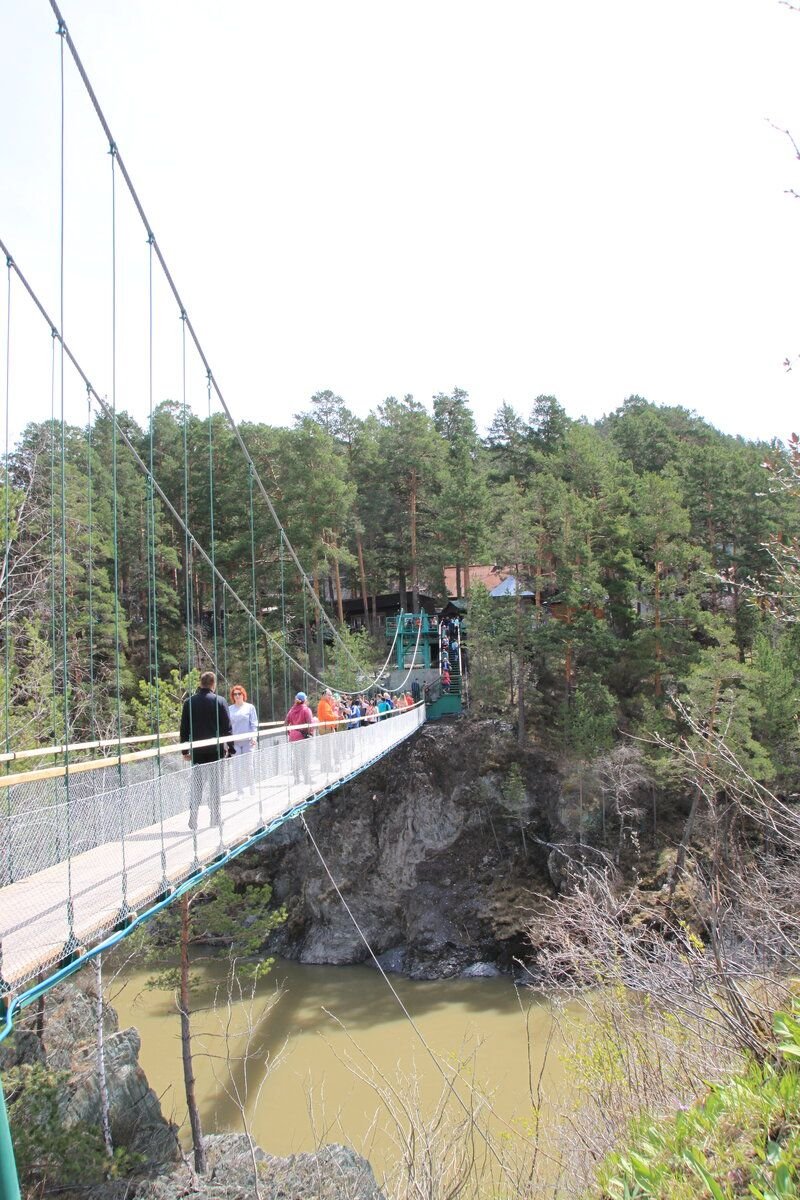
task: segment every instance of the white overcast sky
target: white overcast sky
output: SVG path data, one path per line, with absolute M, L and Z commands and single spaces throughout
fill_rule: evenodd
M 797 425 L 800 363 L 788 374 L 782 360 L 800 353 L 800 201 L 785 193 L 800 182 L 792 143 L 768 123 L 800 133 L 800 15 L 776 0 L 412 0 L 391 4 L 378 0 L 63 0 L 62 11 L 220 385 L 236 417 L 287 423 L 317 389 L 332 388 L 361 416 L 390 394 L 411 393 L 427 403 L 435 392 L 465 387 L 483 428 L 504 399 L 526 414 L 537 393 L 554 393 L 572 416 L 600 417 L 634 392 L 660 404 L 684 404 L 726 431 L 759 438 L 784 437 Z M 0 0 L 0 236 L 59 321 L 59 41 L 48 0 Z M 64 334 L 100 393 L 111 394 L 110 162 L 102 131 L 67 60 Z M 147 245 L 119 186 L 117 404 L 144 418 L 148 403 Z M 50 412 L 50 337 L 12 283 L 11 433 Z M 180 397 L 180 322 L 160 283 L 155 288 L 154 399 Z M 68 376 L 65 401 L 72 420 L 85 413 L 84 391 Z M 189 399 L 202 412 L 203 377 L 191 362 Z M 5 380 L 6 281 L 0 300 Z

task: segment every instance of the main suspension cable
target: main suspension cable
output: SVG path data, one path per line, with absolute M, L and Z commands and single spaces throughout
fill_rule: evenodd
M 112 306 L 113 345 L 112 356 L 112 405 L 98 393 L 51 319 L 38 296 L 0 238 L 0 251 L 11 261 L 11 267 L 39 312 L 50 328 L 53 339 L 59 341 L 63 354 L 70 362 L 96 403 L 112 423 L 112 475 L 113 487 L 112 508 L 116 517 L 116 457 L 115 450 L 117 437 L 123 442 L 139 470 L 150 480 L 161 501 L 198 553 L 211 569 L 214 579 L 222 585 L 242 611 L 300 674 L 304 673 L 323 688 L 328 686 L 325 680 L 309 672 L 263 624 L 221 572 L 151 472 L 118 419 L 113 401 L 116 393 L 116 333 L 116 302 Z M 115 662 L 117 678 L 117 731 L 119 739 L 121 728 L 121 691 L 119 651 L 118 528 L 116 518 L 114 524 L 115 634 L 116 647 Z M 357 690 L 367 690 L 377 682 L 377 677 L 371 683 L 363 681 Z M 357 684 L 362 668 L 356 663 L 357 671 L 353 676 Z M 112 295 L 116 295 L 116 272 L 114 268 Z M 112 179 L 115 156 L 112 154 Z M 116 260 L 115 253 L 112 257 L 114 264 Z M 116 226 L 112 219 L 112 230 Z
M 11 484 L 9 454 L 10 388 L 11 326 L 11 280 L 12 262 L 7 258 L 7 313 L 6 348 L 4 495 L 5 540 L 3 574 L 4 632 L 4 694 L 5 710 L 4 719 L 5 753 L 10 753 L 10 642 L 11 554 L 10 493 Z M 13 839 L 8 838 L 7 862 L 9 879 L 14 882 L 14 871 Z M 6 789 L 5 814 L 9 829 L 11 828 L 11 789 Z M 4 773 L 9 774 L 10 766 L 6 761 Z
M 93 489 L 92 402 L 91 392 L 87 391 L 87 427 L 86 438 L 87 460 L 87 550 L 88 614 L 88 652 L 90 711 L 90 740 L 97 739 L 97 725 L 94 696 L 95 692 L 94 600 L 93 595 L 94 582 Z
M 150 479 L 151 475 L 147 466 L 125 430 L 119 423 L 115 410 L 97 391 L 51 320 L 45 308 L 16 262 L 11 257 L 4 243 L 0 238 L 0 252 L 11 258 L 11 266 L 32 301 L 51 330 L 53 338 L 59 341 L 66 356 L 98 405 L 112 422 L 112 432 L 122 440 L 138 468 Z M 153 477 L 153 486 L 165 507 L 185 533 L 194 548 L 210 568 L 218 582 L 227 589 L 231 597 L 268 640 L 302 673 L 303 667 L 281 644 L 279 640 L 262 624 L 212 561 L 211 557 L 191 530 L 158 482 Z M 322 687 L 326 686 L 325 681 L 311 675 Z M 116 553 L 114 559 L 116 581 L 118 564 Z
M 4 463 L 4 504 L 5 538 L 3 573 L 4 635 L 4 699 L 5 703 L 4 724 L 5 750 L 7 754 L 10 750 L 10 605 L 11 589 L 10 585 L 11 551 L 10 494 L 10 448 L 9 439 L 10 407 L 11 308 L 11 281 L 12 263 L 8 258 L 7 265 L 6 377 L 5 382 L 5 440 Z
M 278 529 L 282 529 L 282 525 L 269 495 L 258 472 L 237 424 L 215 378 L 170 272 L 127 169 L 123 161 L 102 109 L 55 0 L 49 0 L 78 71 L 138 213 L 147 233 L 179 310 L 185 322 L 205 371 L 209 382 L 217 397 L 248 464 L 253 468 L 255 482 Z M 329 627 L 335 640 L 340 643 L 345 653 L 358 668 L 357 661 L 334 624 L 328 616 L 288 538 L 286 548 L 298 571 L 303 585 L 312 596 L 323 620 Z
M 112 531 L 114 606 L 114 659 L 117 739 L 121 747 L 122 729 L 120 647 L 119 551 L 117 438 L 119 428 L 117 419 L 116 396 L 117 354 L 117 323 L 116 319 L 117 297 L 116 234 L 116 151 L 112 144 L 110 151 L 111 169 L 111 228 L 112 304 L 111 409 L 100 398 L 81 371 L 84 381 L 108 415 L 110 410 L 111 422 L 112 477 Z M 75 359 L 70 355 L 71 360 L 75 366 Z M 63 348 L 65 343 L 60 339 Z

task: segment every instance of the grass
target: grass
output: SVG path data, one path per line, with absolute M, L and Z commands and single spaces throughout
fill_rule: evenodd
M 800 1197 L 800 1014 L 797 1008 L 790 1014 L 779 1014 L 774 1021 L 778 1047 L 774 1062 L 764 1064 L 752 1063 L 727 1082 L 712 1086 L 705 1097 L 693 1106 L 661 1121 L 641 1120 L 632 1127 L 626 1147 L 609 1154 L 598 1173 L 598 1183 L 591 1196 L 605 1200 L 773 1200 Z

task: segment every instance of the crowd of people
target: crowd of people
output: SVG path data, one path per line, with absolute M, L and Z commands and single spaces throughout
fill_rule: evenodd
M 452 669 L 457 669 L 459 674 L 466 673 L 466 650 L 461 639 L 461 623 L 458 617 L 442 618 L 439 625 L 439 644 L 440 682 L 443 693 L 449 693 L 452 682 Z
M 254 751 L 258 738 L 258 715 L 243 686 L 235 683 L 230 690 L 230 704 L 217 694 L 217 681 L 214 672 L 202 673 L 197 691 L 183 702 L 179 741 L 192 744 L 182 755 L 194 765 L 202 765 L 233 757 L 233 787 L 242 796 L 255 791 Z M 375 723 L 398 711 L 413 707 L 421 698 L 420 685 L 415 681 L 409 691 L 344 694 L 325 688 L 314 710 L 307 694 L 300 690 L 284 719 L 289 743 Z M 451 684 L 451 663 L 461 671 L 466 671 L 466 652 L 461 639 L 460 623 L 457 617 L 440 621 L 440 681 L 443 692 L 449 692 Z M 198 813 L 207 787 L 211 824 L 220 824 L 221 782 L 219 772 L 193 771 L 190 790 L 190 829 L 197 830 Z M 330 754 L 322 742 L 320 746 L 323 764 Z
M 314 735 L 320 736 L 340 730 L 356 728 L 363 724 L 372 724 L 385 717 L 392 712 L 413 706 L 415 701 L 411 691 L 393 695 L 387 691 L 379 692 L 373 696 L 361 695 L 348 696 L 326 689 L 320 698 L 315 714 L 305 692 L 298 692 L 292 706 L 286 716 L 289 740 L 294 741 Z
M 233 758 L 233 785 L 240 797 L 255 791 L 255 776 L 252 752 L 257 746 L 258 718 L 254 705 L 248 701 L 246 689 L 237 683 L 230 689 L 230 704 L 217 694 L 217 679 L 212 671 L 202 673 L 197 691 L 183 702 L 180 729 L 180 742 L 192 744 L 182 755 L 195 767 Z M 413 707 L 416 701 L 410 691 L 393 695 L 386 690 L 372 695 L 345 695 L 325 688 L 314 712 L 305 691 L 298 692 L 285 720 L 289 743 L 377 722 L 395 711 Z M 211 824 L 220 824 L 221 783 L 218 771 L 192 771 L 190 791 L 190 829 L 197 830 L 198 814 L 207 788 Z

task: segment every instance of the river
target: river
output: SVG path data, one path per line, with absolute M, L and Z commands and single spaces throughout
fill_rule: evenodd
M 345 1141 L 382 1169 L 393 1154 L 388 1117 L 375 1089 L 402 1077 L 401 1091 L 410 1092 L 409 1079 L 415 1076 L 425 1105 L 431 1106 L 442 1090 L 443 1078 L 379 972 L 365 967 L 304 966 L 279 960 L 253 996 L 235 997 L 229 1006 L 223 961 L 196 965 L 195 1070 L 204 1132 L 242 1131 L 241 1107 L 245 1109 L 254 1139 L 270 1153 L 281 1155 L 315 1148 L 320 1142 Z M 496 1123 L 508 1131 L 530 1132 L 532 1115 L 531 1096 L 540 1082 L 549 1093 L 565 1084 L 557 1037 L 547 1046 L 553 1023 L 549 1006 L 528 989 L 517 988 L 506 978 L 414 982 L 395 976 L 389 977 L 426 1043 L 448 1063 L 469 1058 L 478 1084 L 492 1094 Z M 142 1038 L 140 1061 L 166 1113 L 181 1125 L 184 1141 L 187 1133 L 180 1058 L 179 1021 L 171 992 L 145 990 L 148 971 L 126 968 L 108 989 L 122 1026 L 136 1025 Z M 249 1054 L 248 1071 L 241 1062 Z

